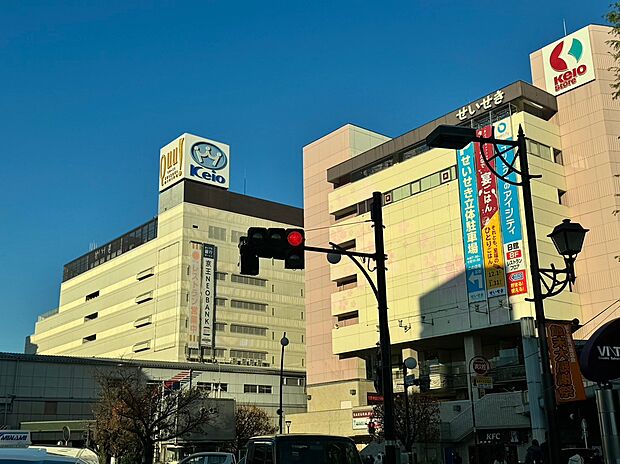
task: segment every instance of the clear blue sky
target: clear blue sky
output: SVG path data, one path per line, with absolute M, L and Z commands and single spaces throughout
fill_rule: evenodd
M 411 1 L 394 2 L 294 1 L 218 1 L 189 2 L 3 1 L 0 10 L 0 132 L 1 137 L 0 256 L 0 351 L 23 351 L 24 338 L 32 332 L 37 315 L 57 306 L 63 264 L 88 251 L 91 241 L 100 245 L 156 215 L 159 147 L 186 131 L 231 144 L 231 190 L 243 192 L 243 172 L 247 172 L 247 194 L 302 207 L 301 146 L 349 122 L 394 137 L 515 80 L 530 80 L 529 53 L 562 36 L 564 17 L 569 33 L 590 23 L 601 23 L 610 1 Z

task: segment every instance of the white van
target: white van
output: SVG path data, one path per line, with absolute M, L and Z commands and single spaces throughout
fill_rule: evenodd
M 93 451 L 86 449 L 80 449 L 74 448 L 31 445 L 30 435 L 30 431 L 10 430 L 2 430 L 0 433 L 0 464 L 98 464 L 98 457 Z

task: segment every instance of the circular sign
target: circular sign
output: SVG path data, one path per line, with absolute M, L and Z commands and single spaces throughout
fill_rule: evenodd
M 476 356 L 471 359 L 471 365 L 473 370 L 476 374 L 483 375 L 487 373 L 490 369 L 490 363 L 485 357 L 481 356 Z
M 210 143 L 204 142 L 198 142 L 193 145 L 191 151 L 191 155 L 194 161 L 206 169 L 219 170 L 224 168 L 227 164 L 227 157 L 220 148 Z
M 62 429 L 63 440 L 66 442 L 70 440 L 71 431 L 69 427 L 67 426 L 63 426 Z
M 595 382 L 606 382 L 620 378 L 620 317 L 607 323 L 598 329 L 586 343 L 580 355 L 580 364 L 581 370 L 585 378 Z

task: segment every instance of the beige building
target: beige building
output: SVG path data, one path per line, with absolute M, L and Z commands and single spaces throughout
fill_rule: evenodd
M 550 319 L 589 321 L 576 335 L 584 337 L 605 321 L 620 315 L 619 259 L 620 251 L 620 210 L 619 103 L 611 98 L 607 27 L 590 26 L 531 55 L 534 86 L 520 81 L 492 91 L 475 101 L 394 139 L 348 124 L 304 147 L 304 211 L 308 245 L 325 246 L 331 241 L 351 250 L 374 252 L 374 233 L 370 226 L 369 200 L 373 191 L 383 192 L 389 316 L 396 390 L 403 390 L 400 367 L 403 357 L 413 354 L 421 366 L 414 374 L 430 376 L 431 392 L 441 399 L 442 441 L 427 458 L 438 458 L 449 449 L 461 449 L 464 459 L 473 443 L 472 400 L 478 425 L 495 437 L 513 436 L 510 453 L 521 460 L 531 436 L 544 440 L 544 426 L 538 402 L 536 343 L 532 335 L 533 306 L 524 299 L 531 295 L 527 259 L 521 192 L 497 181 L 498 203 L 494 216 L 508 249 L 496 244 L 503 269 L 499 280 L 489 280 L 491 269 L 484 266 L 481 275 L 471 263 L 480 252 L 483 265 L 488 246 L 479 234 L 470 241 L 469 215 L 481 205 L 467 203 L 466 156 L 474 153 L 471 146 L 461 151 L 428 148 L 424 138 L 439 124 L 464 125 L 477 128 L 493 126 L 497 138 L 515 138 L 520 125 L 526 133 L 531 171 L 543 177 L 533 182 L 533 200 L 541 266 L 565 266 L 546 235 L 566 217 L 590 229 L 577 264 L 576 286 L 545 302 L 546 316 Z M 308 413 L 292 417 L 292 430 L 337 433 L 364 439 L 371 405 L 378 336 L 377 302 L 363 275 L 350 260 L 331 266 L 321 255 L 306 257 Z M 490 360 L 493 389 L 469 391 L 472 357 L 481 355 Z M 578 430 L 568 430 L 570 423 L 562 423 L 564 444 L 576 443 Z M 498 442 L 480 436 L 490 457 Z M 600 319 L 589 320 L 604 309 Z
M 285 364 L 287 369 L 305 370 L 305 320 L 303 272 L 285 270 L 282 261 L 263 260 L 260 277 L 240 276 L 238 242 L 250 226 L 275 227 L 299 227 L 304 223 L 301 209 L 238 194 L 190 177 L 202 168 L 187 167 L 184 176 L 175 178 L 166 157 L 173 143 L 186 150 L 180 157 L 180 163 L 186 162 L 202 149 L 203 157 L 194 157 L 206 165 L 205 146 L 212 149 L 211 141 L 186 134 L 163 148 L 158 216 L 145 224 L 65 265 L 58 308 L 39 317 L 30 340 L 30 351 L 41 354 L 171 361 L 205 361 L 262 367 L 280 367 L 280 340 L 285 331 L 290 343 L 286 349 Z M 219 162 L 228 155 L 227 151 L 218 152 Z M 215 252 L 215 259 L 206 258 L 206 251 Z M 213 180 L 220 168 L 211 166 Z M 217 175 L 218 183 L 223 184 L 224 175 Z M 178 169 L 181 174 L 184 167 L 179 163 Z

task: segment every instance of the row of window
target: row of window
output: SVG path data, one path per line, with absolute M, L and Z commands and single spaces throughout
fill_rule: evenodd
M 384 204 L 389 204 L 429 190 L 443 184 L 457 179 L 457 172 L 455 165 L 401 186 L 386 192 L 382 195 Z M 335 220 L 338 220 L 366 213 L 370 211 L 372 207 L 372 199 L 368 199 L 333 213 Z
M 251 359 L 258 360 L 266 360 L 267 354 L 266 352 L 251 351 L 247 350 L 230 349 L 230 354 L 231 358 Z
M 197 388 L 206 391 L 210 392 L 213 391 L 218 391 L 227 392 L 228 390 L 228 385 L 227 383 L 215 382 L 204 382 L 200 381 L 198 382 L 197 383 Z
M 242 275 L 232 274 L 231 277 L 231 282 L 264 287 L 266 286 L 266 280 L 264 279 L 246 276 Z
M 63 272 L 63 282 L 79 275 L 124 253 L 157 237 L 157 218 L 154 219 L 116 239 L 102 246 L 97 248 L 65 265 Z
M 272 392 L 272 386 L 270 385 L 262 385 L 244 384 L 244 393 L 258 393 L 271 394 Z
M 267 304 L 252 302 L 232 299 L 230 302 L 231 308 L 238 309 L 250 310 L 255 311 L 266 312 L 267 308 Z
M 227 241 L 227 231 L 225 228 L 216 226 L 209 226 L 208 233 L 209 238 L 212 239 L 222 241 Z M 244 232 L 235 230 L 231 230 L 230 237 L 230 241 L 233 243 L 239 243 L 240 238 L 247 235 L 247 232 Z
M 563 158 L 561 150 L 556 149 L 541 143 L 528 139 L 526 141 L 527 150 L 528 154 L 559 164 L 563 165 Z

